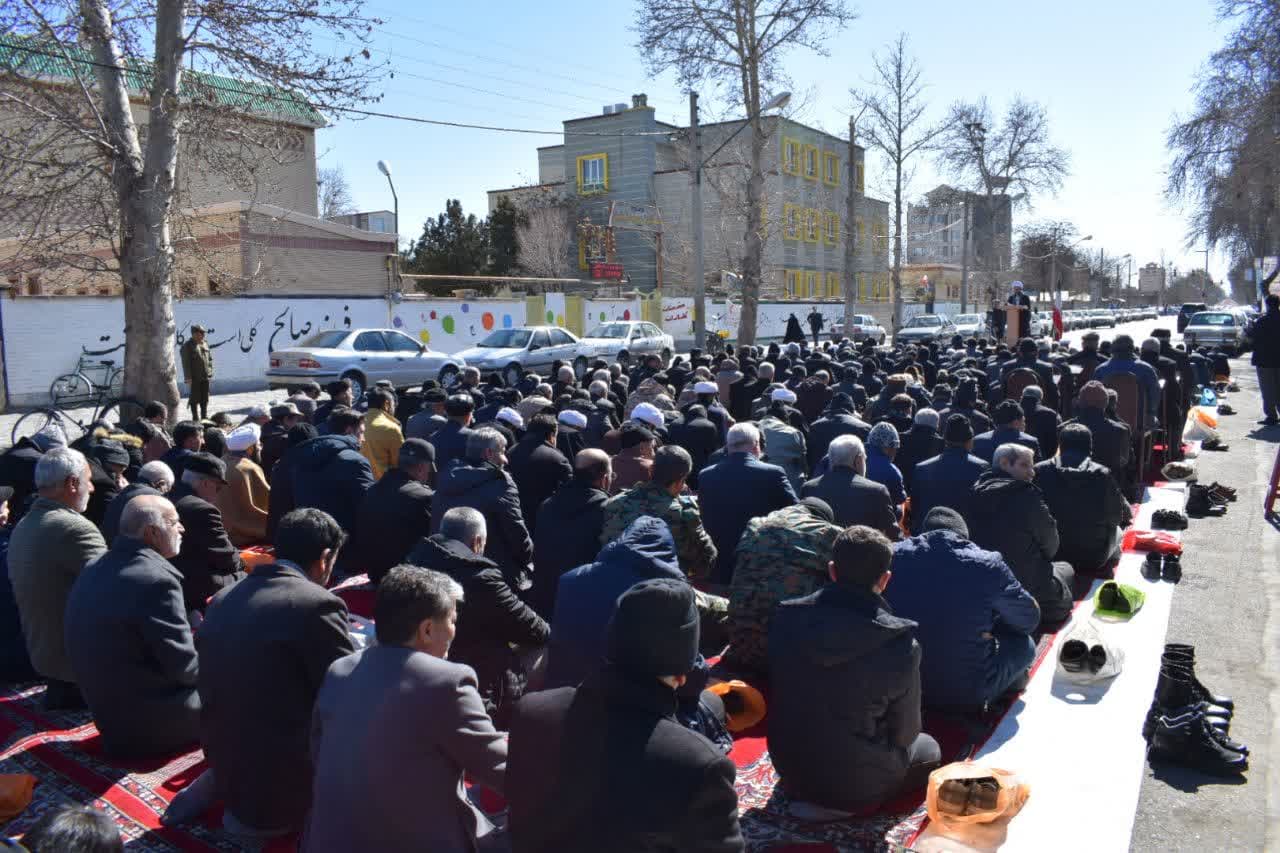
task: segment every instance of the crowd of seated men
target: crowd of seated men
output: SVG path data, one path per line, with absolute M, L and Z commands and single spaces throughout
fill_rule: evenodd
M 1016 348 L 974 339 L 887 348 L 841 343 L 729 348 L 727 354 L 590 366 L 584 376 L 557 364 L 553 383 L 528 373 L 514 388 L 469 367 L 449 389 L 431 383 L 409 395 L 378 385 L 358 400 L 343 380 L 246 415 L 170 425 L 167 407 L 153 403 L 135 423 L 102 424 L 72 444 L 53 426 L 1 454 L 0 672 L 10 681 L 43 681 L 48 709 L 88 708 L 109 756 L 125 759 L 203 748 L 209 769 L 172 802 L 165 823 L 194 821 L 219 803 L 227 832 L 256 840 L 301 833 L 303 850 L 587 850 L 601 847 L 742 850 L 724 702 L 706 687 L 726 674 L 769 686 L 769 752 L 797 814 L 827 820 L 858 813 L 921 785 L 941 755 L 921 723 L 922 706 L 979 712 L 1024 683 L 1037 634 L 1066 620 L 1081 576 L 1109 573 L 1130 515 L 1132 437 L 1102 379 L 1117 372 L 1135 375 L 1153 425 L 1186 402 L 1181 352 L 1155 336 L 1138 347 L 1123 335 L 1103 349 L 1088 335 L 1081 353 L 1024 339 Z M 357 632 L 333 584 L 362 573 L 376 589 L 373 643 Z M 498 833 L 461 793 L 463 775 L 507 796 L 510 824 Z M 271 544 L 273 560 L 249 569 L 242 549 Z

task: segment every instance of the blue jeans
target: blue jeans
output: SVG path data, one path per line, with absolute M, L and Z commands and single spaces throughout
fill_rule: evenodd
M 1036 645 L 1030 636 L 997 629 L 994 633 L 997 648 L 996 653 L 989 662 L 984 687 L 984 700 L 990 702 L 1000 697 L 1020 678 L 1026 673 L 1035 657 Z

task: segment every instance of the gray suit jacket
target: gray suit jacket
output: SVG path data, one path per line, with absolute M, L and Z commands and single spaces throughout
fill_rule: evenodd
M 477 781 L 501 793 L 505 779 L 507 751 L 506 736 L 495 730 L 484 709 L 472 668 L 401 647 L 375 646 L 335 661 L 329 670 L 316 701 L 312 727 L 315 779 L 313 805 L 302 847 L 305 853 L 415 850 L 454 853 L 476 850 L 476 837 L 490 831 L 488 820 L 465 799 L 463 771 Z
M 64 635 L 64 617 L 68 595 L 76 579 L 87 564 L 106 552 L 106 544 L 97 527 L 80 513 L 66 505 L 38 496 L 11 536 L 8 556 L 10 578 L 18 606 L 26 642 L 34 668 L 44 677 L 69 682 L 75 682 L 75 675 L 66 651 Z

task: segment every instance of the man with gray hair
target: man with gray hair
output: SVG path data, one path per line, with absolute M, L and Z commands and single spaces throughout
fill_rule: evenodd
M 84 708 L 84 701 L 76 684 L 76 675 L 66 651 L 64 622 L 67 599 L 74 582 L 86 565 L 106 552 L 106 544 L 98 528 L 83 515 L 92 491 L 88 461 L 79 451 L 60 446 L 47 451 L 35 466 L 34 481 L 37 497 L 10 537 L 8 554 L 9 574 L 28 650 L 35 670 L 48 681 L 44 706 L 50 710 Z
M 887 488 L 895 506 L 901 507 L 905 502 L 907 497 L 902 472 L 894 463 L 901 445 L 901 440 L 897 429 L 889 422 L 883 421 L 874 425 L 866 441 L 867 455 L 867 471 L 866 475 L 869 479 L 882 484 Z
M 901 443 L 894 460 L 901 473 L 907 494 L 911 494 L 914 474 L 917 465 L 940 454 L 944 445 L 943 439 L 939 432 L 940 417 L 937 411 L 931 408 L 922 408 L 915 413 L 912 427 L 900 435 Z
M 128 504 L 134 497 L 144 495 L 157 496 L 167 494 L 174 486 L 174 474 L 167 464 L 159 460 L 155 460 L 140 467 L 137 481 L 127 485 L 111 501 L 106 508 L 101 529 L 108 546 L 112 545 L 118 533 L 121 515 Z
M 109 551 L 78 577 L 70 592 L 66 608 L 66 642 L 68 655 L 108 755 L 123 757 L 167 756 L 195 745 L 199 738 L 200 700 L 196 688 L 199 665 L 183 598 L 182 577 L 169 561 L 178 554 L 184 530 L 175 507 L 162 496 L 144 495 L 135 497 L 123 510 L 119 534 Z
M 762 437 L 758 427 L 750 423 L 739 423 L 731 427 L 727 436 L 724 457 L 717 463 L 702 470 L 699 475 L 698 490 L 703 521 L 717 551 L 714 581 L 728 586 L 733 576 L 736 546 L 749 521 L 796 503 L 797 496 L 786 473 L 781 467 L 761 461 Z
M 547 623 L 510 588 L 497 564 L 484 556 L 488 530 L 484 516 L 475 509 L 458 505 L 442 515 L 438 533 L 420 541 L 405 559 L 407 563 L 447 574 L 461 586 L 467 604 L 459 617 L 450 655 L 453 660 L 473 667 L 486 710 L 499 728 L 504 729 L 512 707 L 532 681 L 535 688 L 541 675 L 542 650 L 551 632 Z
M 971 540 L 980 547 L 1001 553 L 1015 576 L 1040 605 L 1042 616 L 1041 627 L 1057 625 L 1070 617 L 1073 601 L 1074 571 L 1069 563 L 1053 561 L 1060 544 L 1058 526 L 1040 489 L 1033 482 L 1035 472 L 1033 452 L 1020 444 L 1007 443 L 996 448 L 991 470 L 981 475 L 974 486 L 967 517 Z
M 1052 458 L 1058 451 L 1058 432 L 1063 422 L 1057 411 L 1043 404 L 1044 390 L 1037 385 L 1028 385 L 1023 391 L 1020 403 L 1024 416 L 1026 432 L 1035 437 L 1040 445 L 1041 459 Z
M 828 449 L 829 468 L 826 473 L 805 483 L 801 492 L 801 497 L 822 499 L 834 512 L 834 522 L 842 528 L 854 525 L 863 525 L 879 531 L 892 540 L 900 537 L 897 511 L 888 490 L 883 484 L 872 481 L 866 477 L 867 455 L 862 441 L 855 435 L 842 435 L 833 439 Z
M 446 513 L 456 507 L 468 507 L 477 511 L 484 517 L 487 529 L 484 556 L 498 565 L 507 584 L 514 590 L 527 589 L 529 572 L 533 557 L 532 541 L 522 513 L 518 488 L 507 470 L 506 439 L 495 429 L 484 427 L 473 431 L 466 438 L 465 460 L 441 473 L 433 503 L 432 531 L 439 534 L 441 521 Z
M 204 451 L 187 456 L 181 483 L 174 489 L 172 499 L 186 531 L 180 552 L 171 560 L 182 576 L 187 609 L 203 612 L 210 597 L 245 576 L 238 549 L 231 542 L 216 503 L 219 492 L 227 486 L 225 466 L 222 460 Z

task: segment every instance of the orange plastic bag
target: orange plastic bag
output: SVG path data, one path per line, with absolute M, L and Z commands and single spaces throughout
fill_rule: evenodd
M 765 700 L 760 691 L 737 679 L 711 685 L 708 689 L 713 693 L 720 696 L 725 705 L 726 717 L 726 728 L 733 733 L 745 730 L 755 725 L 765 718 L 767 708 Z
M 1196 420 L 1210 428 L 1216 429 L 1218 425 L 1218 418 L 1203 406 L 1195 406 L 1189 411 L 1188 416 Z
M 948 764 L 930 773 L 926 804 L 931 823 L 939 833 L 950 839 L 975 846 L 988 844 L 993 828 L 1002 830 L 1024 805 L 1030 793 L 1030 786 L 1012 772 L 968 761 Z

